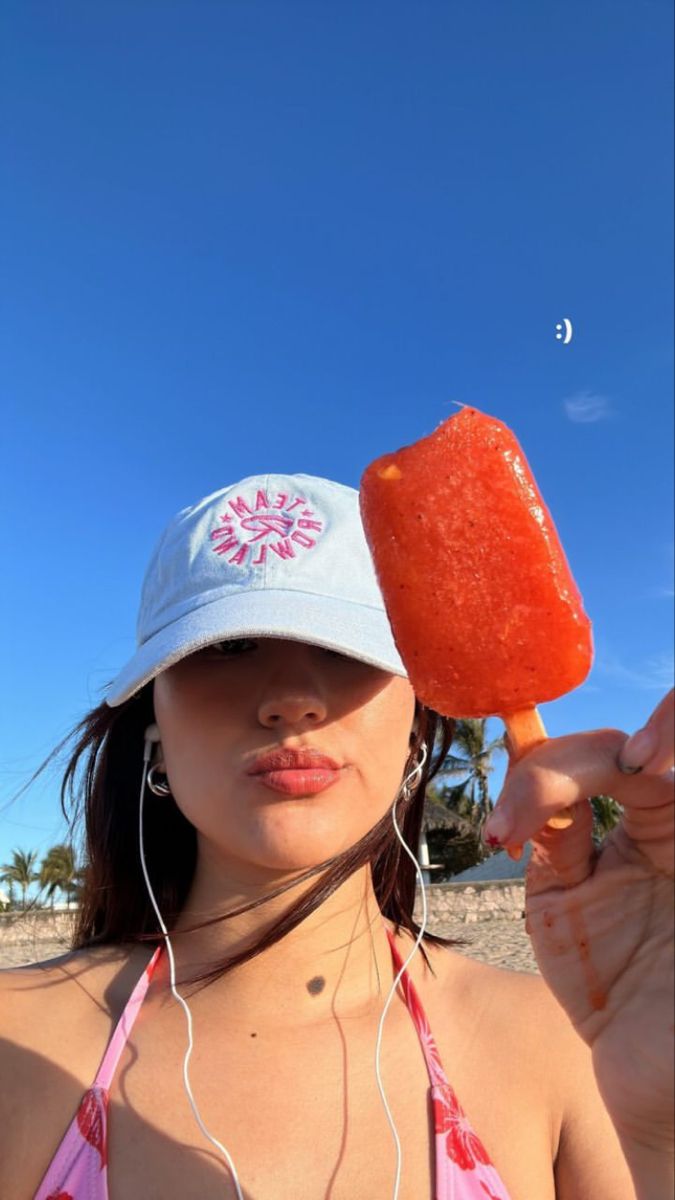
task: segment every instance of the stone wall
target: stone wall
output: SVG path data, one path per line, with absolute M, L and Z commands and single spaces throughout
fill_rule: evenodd
M 0 946 L 24 945 L 45 942 L 60 942 L 67 949 L 75 917 L 75 911 L 61 911 L 37 910 L 24 914 L 19 911 L 0 913 Z
M 427 887 L 428 925 L 431 929 L 449 921 L 470 924 L 497 919 L 521 920 L 524 908 L 524 882 L 517 880 L 476 881 L 471 884 L 457 883 L 432 884 Z M 0 946 L 36 945 L 42 943 L 60 943 L 67 950 L 75 915 L 74 911 L 61 911 L 37 910 L 24 914 L 16 911 L 0 913 Z M 414 914 L 417 923 L 421 923 L 422 913 L 421 898 L 418 890 Z
M 431 884 L 426 890 L 428 913 L 428 924 L 432 931 L 435 925 L 445 924 L 449 921 L 468 924 L 489 921 L 493 919 L 506 920 L 519 920 L 524 916 L 525 900 L 525 885 L 523 880 L 500 880 L 496 881 L 475 881 L 471 884 L 457 883 Z M 422 918 L 421 896 L 418 888 L 414 911 L 415 920 L 419 924 Z

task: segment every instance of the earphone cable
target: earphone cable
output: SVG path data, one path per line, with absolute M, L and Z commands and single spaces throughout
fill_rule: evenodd
M 193 1050 L 193 1037 L 192 1014 L 186 1002 L 175 988 L 175 961 L 170 938 L 157 904 L 148 875 L 145 861 L 143 827 L 143 807 L 148 767 L 152 752 L 152 741 L 146 737 L 143 756 L 143 767 L 139 811 L 139 840 L 141 864 L 146 885 L 153 907 L 166 942 L 170 965 L 171 991 L 185 1011 L 188 1027 L 188 1045 L 183 1064 L 183 1081 L 195 1118 L 203 1134 L 223 1155 L 229 1168 L 237 1194 L 237 1200 L 244 1200 L 235 1166 L 227 1149 L 214 1137 L 210 1134 L 201 1117 L 193 1096 L 189 1079 L 188 1064 Z M 402 1155 L 400 1141 L 386 1097 L 382 1083 L 379 1060 L 381 1048 L 384 1021 L 401 978 L 419 948 L 427 923 L 427 903 L 423 878 L 419 864 L 404 840 L 396 820 L 396 804 L 400 795 L 399 791 L 392 807 L 392 819 L 397 836 L 403 848 L 414 863 L 421 889 L 423 912 L 423 920 L 413 948 L 397 974 L 389 993 L 380 1018 L 376 1044 L 375 1065 L 377 1081 L 385 1110 L 394 1138 L 397 1155 L 397 1162 L 393 1200 L 398 1200 L 402 1168 Z M 423 757 L 407 778 L 401 790 L 412 786 L 412 778 L 419 779 L 427 754 L 426 744 L 423 744 Z

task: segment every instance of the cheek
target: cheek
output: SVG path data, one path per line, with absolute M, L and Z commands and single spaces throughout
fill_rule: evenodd
M 221 802 L 223 785 L 229 775 L 223 760 L 222 736 L 219 743 L 210 732 L 211 728 L 204 718 L 196 698 L 173 677 L 170 669 L 156 680 L 153 696 L 155 716 L 160 729 L 162 744 L 162 756 L 173 794 L 180 809 L 191 822 L 195 824 L 193 809 L 201 809 L 207 804 L 216 802 L 220 792 Z
M 174 737 L 184 724 L 190 724 L 191 716 L 199 705 L 199 696 L 195 688 L 191 683 L 189 664 L 186 659 L 161 673 L 154 681 L 153 696 L 153 704 L 156 718 L 162 732 Z
M 182 767 L 183 761 L 190 764 L 191 768 L 213 755 L 213 746 L 221 747 L 228 728 L 227 713 L 199 683 L 196 670 L 190 668 L 189 662 L 182 662 L 162 673 L 156 680 L 153 695 L 154 712 L 160 731 L 165 761 L 173 767 L 174 772 Z
M 414 702 L 403 706 L 399 703 L 384 703 L 372 707 L 363 715 L 359 740 L 365 748 L 358 765 L 361 785 L 365 790 L 369 804 L 376 804 L 383 811 L 392 803 L 401 785 L 410 751 L 410 732 L 414 715 Z
M 390 753 L 371 759 L 362 775 L 362 786 L 365 791 L 365 798 L 369 814 L 377 819 L 392 805 L 402 784 L 407 756 L 392 746 Z

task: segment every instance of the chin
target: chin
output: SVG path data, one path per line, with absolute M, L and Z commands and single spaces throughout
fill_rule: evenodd
M 345 838 L 343 830 L 339 835 L 333 828 L 331 837 L 326 831 L 312 836 L 305 830 L 295 827 L 292 831 L 268 831 L 246 846 L 240 845 L 237 857 L 248 862 L 253 866 L 276 872 L 300 872 L 316 866 L 338 855 L 353 846 L 368 830 L 356 830 L 352 837 Z

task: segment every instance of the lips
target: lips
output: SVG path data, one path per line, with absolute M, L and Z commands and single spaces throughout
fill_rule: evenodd
M 275 771 L 337 771 L 341 770 L 341 765 L 330 757 L 316 750 L 308 749 L 277 749 L 258 758 L 248 769 L 249 774 L 255 775 Z
M 310 771 L 302 770 L 287 770 L 262 772 L 252 776 L 252 781 L 276 792 L 293 797 L 304 797 L 311 796 L 323 791 L 337 783 L 342 777 L 342 770 L 329 770 L 323 769 Z

